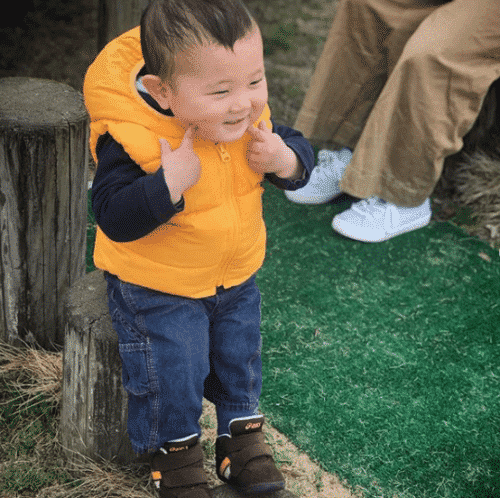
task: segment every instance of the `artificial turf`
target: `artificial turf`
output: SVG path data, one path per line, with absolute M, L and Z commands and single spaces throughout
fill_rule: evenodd
M 257 278 L 262 295 L 262 315 L 264 389 L 260 407 L 276 427 L 330 472 L 336 472 L 352 486 L 362 489 L 366 497 L 414 497 L 493 498 L 500 494 L 500 254 L 449 223 L 432 222 L 429 226 L 376 245 L 358 242 L 336 235 L 330 226 L 333 215 L 348 207 L 349 201 L 319 206 L 296 205 L 286 200 L 282 193 L 268 185 L 264 195 L 264 213 L 268 230 L 267 258 Z
M 468 498 L 500 498 L 500 254 L 449 223 L 432 222 L 429 226 L 379 244 L 367 244 L 343 238 L 330 229 L 333 215 L 349 207 L 350 200 L 319 206 L 297 205 L 287 201 L 283 193 L 267 183 L 264 196 L 264 214 L 268 230 L 267 258 L 257 277 L 262 296 L 262 320 L 264 388 L 260 406 L 270 422 L 324 467 L 363 492 L 365 497 Z M 94 269 L 91 256 L 95 225 L 90 208 L 87 269 Z

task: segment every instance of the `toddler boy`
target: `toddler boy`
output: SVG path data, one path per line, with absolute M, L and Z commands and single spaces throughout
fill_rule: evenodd
M 203 396 L 215 404 L 217 415 L 216 465 L 219 478 L 243 493 L 265 493 L 284 488 L 284 478 L 275 466 L 261 429 L 265 419 L 257 412 L 262 383 L 261 372 L 260 297 L 254 278 L 264 259 L 266 234 L 262 214 L 262 182 L 265 178 L 282 189 L 295 190 L 306 184 L 314 164 L 312 148 L 299 132 L 270 122 L 261 33 L 254 19 L 239 0 L 152 0 L 142 16 L 141 25 L 109 43 L 89 68 L 84 85 L 85 102 L 91 118 L 91 148 L 98 166 L 92 189 L 92 204 L 98 226 L 94 255 L 95 266 L 104 270 L 108 284 L 109 308 L 118 338 L 123 371 L 123 384 L 128 393 L 128 431 L 134 452 L 151 456 L 152 475 L 162 498 L 205 498 L 211 496 L 203 466 L 199 424 Z

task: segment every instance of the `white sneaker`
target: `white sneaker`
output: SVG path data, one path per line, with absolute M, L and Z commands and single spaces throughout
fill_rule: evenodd
M 318 156 L 318 163 L 314 168 L 308 183 L 303 187 L 294 191 L 285 191 L 286 197 L 293 202 L 303 204 L 320 204 L 325 203 L 340 195 L 341 191 L 339 187 L 339 183 L 345 169 L 352 157 L 352 151 L 346 147 L 338 151 L 332 151 L 324 149 L 319 151 Z
M 421 205 L 414 208 L 400 207 L 375 197 L 371 197 L 354 204 L 347 210 L 335 216 L 332 222 L 333 229 L 339 233 L 349 238 L 365 242 L 379 242 L 387 240 L 395 236 L 423 227 L 429 223 L 431 216 L 430 200 L 428 199 Z

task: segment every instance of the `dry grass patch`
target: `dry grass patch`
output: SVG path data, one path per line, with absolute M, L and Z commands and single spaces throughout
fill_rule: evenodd
M 481 151 L 477 151 L 470 155 L 464 155 L 464 160 L 458 164 L 455 173 L 455 180 L 458 198 L 461 203 L 472 208 L 475 221 L 474 231 L 476 235 L 490 240 L 494 246 L 500 248 L 500 160 L 490 156 Z
M 18 348 L 0 343 L 0 498 L 149 498 L 156 495 L 145 466 L 120 466 L 110 462 L 95 462 L 82 456 L 79 463 L 68 464 L 64 457 L 59 435 L 59 414 L 62 380 L 62 354 L 29 348 Z M 275 457 L 286 478 L 288 489 L 300 497 L 315 498 L 353 498 L 352 494 L 342 485 L 336 477 L 325 472 L 290 443 L 287 438 L 270 426 L 265 426 L 266 436 L 274 451 Z M 205 401 L 201 423 L 203 431 L 201 441 L 205 456 L 205 466 L 211 487 L 215 487 L 221 484 L 215 473 L 215 456 L 216 418 L 214 406 Z
M 0 377 L 12 377 L 9 384 L 19 392 L 19 396 L 25 398 L 19 409 L 27 405 L 32 406 L 41 395 L 46 402 L 56 405 L 60 402 L 62 384 L 62 354 L 58 353 L 38 350 L 31 348 L 16 348 L 0 342 Z

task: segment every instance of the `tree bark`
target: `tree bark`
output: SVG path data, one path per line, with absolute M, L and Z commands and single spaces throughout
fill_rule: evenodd
M 88 119 L 81 94 L 65 84 L 32 78 L 2 78 L 0 83 L 0 340 L 12 344 L 21 341 L 35 343 L 46 348 L 62 345 L 64 338 L 64 295 L 70 285 L 85 273 L 88 148 Z
M 98 47 L 99 51 L 110 41 L 130 29 L 138 25 L 143 11 L 149 3 L 148 0 L 99 0 L 99 16 L 98 39 Z
M 94 460 L 104 459 L 116 461 L 123 464 L 134 463 L 135 457 L 127 433 L 127 395 L 122 386 L 121 369 L 121 361 L 118 349 L 118 339 L 112 325 L 107 304 L 106 282 L 101 271 L 97 270 L 88 274 L 73 286 L 68 294 L 67 309 L 67 328 L 63 358 L 63 373 L 61 427 L 62 444 L 69 459 L 76 462 L 81 454 Z

